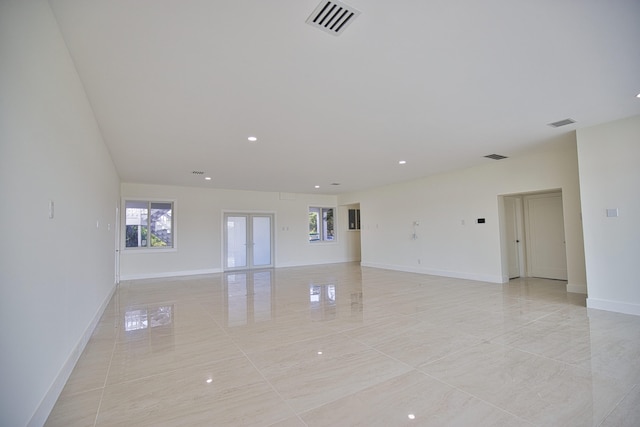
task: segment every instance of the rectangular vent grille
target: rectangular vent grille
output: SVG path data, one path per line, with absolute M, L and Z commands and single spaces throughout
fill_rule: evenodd
M 307 19 L 306 23 L 333 35 L 337 36 L 341 34 L 361 12 L 339 1 L 322 1 Z
M 500 160 L 508 158 L 508 157 L 496 154 L 485 155 L 484 157 L 495 160 Z
M 555 128 L 571 124 L 575 123 L 575 120 L 569 118 L 567 119 L 566 119 L 547 124 L 548 125 Z

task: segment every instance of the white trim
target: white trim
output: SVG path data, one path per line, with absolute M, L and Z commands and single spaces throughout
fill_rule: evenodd
M 127 255 L 130 254 L 138 254 L 142 253 L 146 254 L 153 253 L 163 253 L 178 252 L 177 248 L 171 248 L 157 247 L 153 248 L 139 247 L 129 247 L 121 251 L 121 254 Z
M 206 269 L 196 270 L 176 271 L 169 272 L 147 273 L 139 274 L 121 275 L 121 281 L 162 278 L 175 277 L 185 276 L 200 275 L 221 273 L 224 271 L 219 268 L 215 269 Z
M 567 283 L 566 287 L 566 291 L 570 293 L 574 293 L 587 294 L 587 285 L 585 284 L 577 284 Z
M 598 299 L 591 298 L 587 298 L 586 302 L 588 308 L 616 312 L 625 314 L 636 315 L 640 316 L 640 305 L 614 301 Z
M 406 266 L 385 264 L 365 262 L 361 262 L 361 266 L 366 267 L 378 268 L 382 269 L 414 273 L 432 275 L 446 277 L 479 281 L 501 284 L 505 282 L 502 281 L 502 275 L 481 275 L 470 273 L 431 269 L 410 267 Z
M 310 262 L 308 261 L 299 263 L 293 262 L 287 262 L 281 263 L 276 267 L 279 268 L 302 267 L 306 266 L 325 265 L 334 264 L 347 263 L 360 262 L 360 259 L 356 258 L 351 259 L 329 260 L 314 261 Z
M 46 393 L 27 425 L 28 426 L 40 426 L 44 425 L 71 374 L 93 333 L 116 290 L 118 286 L 114 285 L 111 290 L 98 309 L 93 319 L 89 324 L 71 352 L 69 356 Z

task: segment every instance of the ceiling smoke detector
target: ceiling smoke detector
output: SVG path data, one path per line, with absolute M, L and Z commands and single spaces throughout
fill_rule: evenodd
M 562 120 L 547 124 L 550 126 L 555 128 L 571 124 L 575 123 L 575 120 L 569 118 Z
M 322 0 L 306 21 L 306 23 L 321 30 L 336 36 L 341 34 L 361 12 L 354 8 L 338 1 L 326 1 Z

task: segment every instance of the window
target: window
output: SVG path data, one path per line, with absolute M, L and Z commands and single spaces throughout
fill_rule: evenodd
M 309 218 L 309 242 L 331 241 L 335 241 L 334 226 L 334 208 L 310 207 L 308 212 Z
M 173 229 L 173 202 L 125 201 L 125 248 L 174 248 Z

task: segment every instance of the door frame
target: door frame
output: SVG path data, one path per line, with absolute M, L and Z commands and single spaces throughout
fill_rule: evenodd
M 506 284 L 509 280 L 508 251 L 506 224 L 506 211 L 504 199 L 508 197 L 513 198 L 520 198 L 522 211 L 519 219 L 523 221 L 521 230 L 520 261 L 521 277 L 532 277 L 530 271 L 530 255 L 528 247 L 529 232 L 527 225 L 527 207 L 525 202 L 525 198 L 550 196 L 554 194 L 559 196 L 564 200 L 563 192 L 561 188 L 551 188 L 536 191 L 517 193 L 502 194 L 498 195 L 500 239 L 500 244 L 502 268 L 502 282 Z M 563 210 L 563 223 L 564 221 L 564 208 Z M 565 257 L 566 255 L 566 245 L 565 247 Z
M 509 280 L 513 278 L 522 277 L 527 277 L 527 268 L 525 248 L 526 246 L 526 237 L 524 224 L 523 205 L 523 197 L 519 195 L 513 196 L 503 196 L 504 202 L 505 226 L 505 236 L 507 239 L 511 237 L 516 239 L 516 254 L 518 261 L 518 275 L 513 277 L 512 278 L 509 270 L 508 254 L 509 250 L 509 243 L 505 241 L 505 251 L 507 251 L 507 272 Z M 507 221 L 507 199 L 514 201 L 514 214 L 515 236 L 510 236 L 510 232 L 506 229 Z
M 264 269 L 272 268 L 276 266 L 275 242 L 276 217 L 274 212 L 264 211 L 252 211 L 230 210 L 222 210 L 221 238 L 221 264 L 223 272 L 234 271 Z M 227 218 L 230 216 L 243 216 L 247 218 L 247 242 L 253 241 L 253 230 L 252 217 L 270 217 L 270 241 L 271 261 L 271 265 L 253 265 L 253 244 L 247 243 L 247 249 L 246 253 L 247 259 L 247 265 L 240 267 L 227 267 Z

